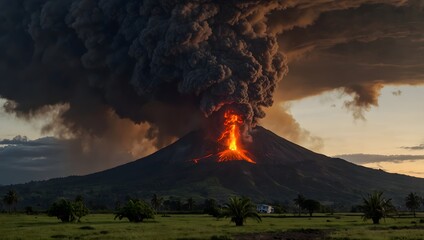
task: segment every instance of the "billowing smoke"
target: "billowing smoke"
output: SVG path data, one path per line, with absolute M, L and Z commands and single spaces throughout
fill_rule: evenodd
M 362 80 L 352 79 L 353 73 L 346 71 L 347 77 L 342 81 L 333 81 L 317 70 L 330 54 L 321 54 L 319 59 L 310 57 L 299 64 L 294 60 L 314 50 L 330 49 L 337 44 L 351 41 L 368 42 L 381 38 L 404 36 L 405 19 L 422 19 L 422 7 L 412 7 L 414 15 L 403 13 L 396 8 L 409 4 L 407 0 L 342 0 L 338 1 L 318 0 L 215 0 L 6 0 L 0 0 L 0 97 L 8 99 L 5 110 L 25 118 L 43 114 L 47 111 L 56 111 L 61 114 L 43 129 L 59 136 L 82 138 L 81 145 L 91 142 L 105 146 L 115 146 L 121 137 L 131 136 L 135 141 L 123 141 L 127 152 L 140 152 L 132 146 L 143 143 L 151 153 L 151 146 L 162 147 L 187 132 L 204 124 L 205 120 L 226 107 L 234 108 L 243 115 L 246 122 L 253 125 L 264 116 L 264 108 L 273 105 L 273 95 L 278 83 L 287 72 L 287 61 L 293 62 L 294 75 L 280 83 L 281 101 L 288 101 L 339 88 L 354 96 L 353 102 L 347 102 L 345 106 L 361 114 L 361 109 L 377 104 L 378 94 L 384 81 L 384 75 Z M 377 16 L 380 10 L 398 14 L 398 18 L 381 18 L 375 26 L 359 21 L 354 13 L 344 11 L 371 5 L 365 19 Z M 294 126 L 293 139 L 309 139 L 291 116 L 285 114 L 289 126 Z M 336 74 L 344 68 L 332 68 L 325 72 Z M 331 65 L 343 63 L 341 59 L 332 59 Z M 411 74 L 409 82 L 421 81 Z M 281 48 L 287 51 L 288 61 L 282 53 Z M 348 66 L 354 70 L 359 66 L 352 64 Z M 116 139 L 105 144 L 103 139 Z M 352 25 L 347 20 L 360 23 Z
M 276 35 L 268 32 L 265 15 L 279 6 L 275 1 L 260 3 L 256 1 L 173 1 L 98 0 L 50 1 L 19 0 L 11 2 L 4 0 L 0 2 L 1 15 L 0 62 L 3 79 L 0 84 L 0 95 L 15 102 L 8 110 L 26 114 L 33 113 L 47 105 L 69 104 L 69 109 L 62 114 L 62 123 L 74 132 L 101 132 L 105 130 L 103 114 L 111 109 L 122 118 L 128 118 L 137 123 L 146 121 L 152 125 L 149 135 L 177 136 L 199 123 L 192 120 L 212 115 L 226 105 L 231 105 L 243 114 L 248 123 L 255 123 L 258 118 L 264 117 L 263 107 L 272 106 L 272 95 L 278 82 L 287 71 L 283 55 L 279 52 Z

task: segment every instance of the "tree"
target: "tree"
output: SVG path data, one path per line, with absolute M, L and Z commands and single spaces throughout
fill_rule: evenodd
M 151 201 L 151 204 L 153 208 L 156 212 L 159 211 L 162 205 L 164 200 L 163 197 L 159 197 L 157 194 L 153 194 Z
M 65 199 L 61 199 L 52 204 L 48 210 L 48 216 L 54 216 L 61 220 L 63 222 L 72 222 L 76 220 L 76 218 L 72 203 L 71 201 Z
M 16 210 L 16 205 L 18 201 L 18 197 L 17 193 L 13 190 L 9 190 L 3 198 L 3 202 L 9 207 L 9 211 L 7 212 L 11 213 L 12 205 L 15 212 Z
M 298 213 L 300 217 L 301 211 L 303 208 L 303 203 L 304 203 L 306 199 L 303 195 L 299 194 L 298 194 L 296 198 L 294 199 L 293 200 L 295 204 L 298 208 Z
M 195 204 L 195 202 L 193 198 L 191 197 L 187 199 L 187 207 L 190 212 L 193 208 Z
M 77 200 L 73 202 L 66 199 L 61 199 L 52 204 L 48 210 L 48 216 L 52 216 L 56 217 L 62 221 L 63 222 L 73 222 L 77 221 L 79 222 L 82 217 L 87 215 L 89 211 L 87 207 L 84 205 L 83 201 L 77 198 L 75 199 Z
M 421 197 L 419 197 L 416 193 L 410 192 L 405 199 L 405 206 L 412 212 L 413 212 L 414 217 L 416 217 L 416 210 L 420 207 L 421 203 Z
M 74 213 L 75 216 L 77 221 L 80 222 L 80 219 L 84 216 L 85 216 L 89 213 L 89 209 L 85 206 L 83 198 L 81 195 L 78 195 L 75 199 L 73 203 Z
M 126 218 L 131 222 L 141 222 L 145 219 L 154 218 L 155 212 L 147 203 L 141 200 L 129 200 L 123 207 L 119 209 L 115 216 L 115 220 L 118 217 L 120 221 L 122 218 Z
M 218 205 L 215 199 L 206 199 L 204 203 L 204 213 L 205 213 L 217 218 L 221 217 L 222 213 L 221 214 L 221 210 Z
M 31 206 L 27 206 L 26 208 L 25 206 L 25 212 L 27 215 L 31 215 L 34 214 L 33 208 Z
M 383 197 L 383 192 L 379 191 L 376 191 L 372 193 L 367 195 L 367 197 L 363 197 L 363 203 L 360 207 L 364 214 L 363 216 L 363 220 L 372 219 L 374 225 L 375 224 L 379 224 L 381 218 L 385 218 L 389 216 L 389 214 L 396 211 L 395 207 L 391 204 L 391 199 L 387 199 Z
M 247 221 L 246 220 L 247 218 L 251 218 L 256 220 L 261 223 L 261 218 L 257 213 L 255 207 L 251 202 L 250 199 L 243 197 L 230 197 L 229 199 L 229 203 L 225 204 L 224 210 L 223 212 L 223 216 L 227 218 L 229 217 L 231 218 L 231 222 L 233 222 L 238 226 L 243 226 L 243 223 Z
M 311 217 L 312 217 L 313 212 L 319 210 L 321 206 L 321 205 L 318 201 L 311 199 L 307 199 L 302 202 L 302 208 L 306 209 Z

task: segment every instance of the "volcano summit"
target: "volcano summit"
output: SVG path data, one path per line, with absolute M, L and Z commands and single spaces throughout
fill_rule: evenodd
M 58 197 L 73 197 L 77 194 L 83 194 L 86 199 L 102 203 L 108 206 L 113 206 L 114 202 L 127 196 L 135 196 L 149 199 L 154 193 L 165 196 L 226 199 L 231 195 L 242 195 L 247 196 L 257 201 L 291 201 L 299 193 L 318 200 L 348 206 L 359 202 L 363 194 L 372 190 L 382 190 L 397 203 L 402 203 L 405 195 L 412 191 L 424 193 L 424 179 L 416 178 L 404 175 L 393 174 L 356 165 L 341 159 L 331 158 L 311 151 L 288 141 L 257 125 L 251 132 L 253 141 L 245 147 L 257 164 L 246 161 L 219 161 L 219 154 L 206 155 L 218 148 L 218 143 L 207 138 L 205 133 L 201 131 L 193 131 L 176 142 L 151 155 L 127 164 L 104 171 L 84 176 L 75 176 L 38 182 L 34 182 L 13 186 L 23 198 L 22 204 L 37 204 L 44 205 Z M 200 156 L 207 156 L 196 163 L 192 160 Z M 4 186 L 0 192 L 7 191 Z

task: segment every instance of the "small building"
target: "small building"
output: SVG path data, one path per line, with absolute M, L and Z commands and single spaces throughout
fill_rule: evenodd
M 274 212 L 274 208 L 272 206 L 265 204 L 258 204 L 256 208 L 257 212 L 260 213 L 272 213 Z

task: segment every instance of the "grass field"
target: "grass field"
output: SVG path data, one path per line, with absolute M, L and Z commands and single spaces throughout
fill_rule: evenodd
M 0 240 L 35 239 L 94 239 L 215 239 L 260 239 L 287 239 L 289 235 L 291 239 L 379 239 L 401 240 L 424 239 L 424 223 L 420 222 L 424 215 L 415 218 L 403 217 L 392 219 L 387 219 L 378 225 L 372 225 L 370 221 L 364 222 L 359 215 L 336 214 L 332 215 L 320 215 L 312 218 L 304 217 L 300 218 L 291 216 L 283 217 L 277 215 L 265 216 L 261 223 L 250 220 L 242 227 L 236 227 L 226 219 L 217 220 L 207 215 L 172 215 L 168 217 L 157 215 L 155 219 L 146 221 L 142 223 L 130 223 L 126 221 L 114 220 L 113 214 L 92 214 L 83 218 L 81 223 L 61 223 L 55 218 L 44 215 L 0 214 Z M 313 233 L 320 233 L 315 238 Z

